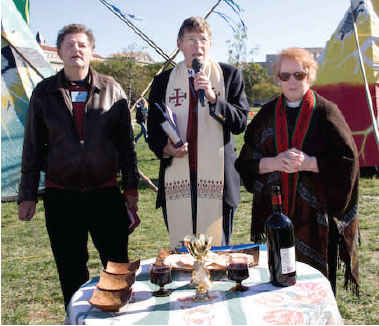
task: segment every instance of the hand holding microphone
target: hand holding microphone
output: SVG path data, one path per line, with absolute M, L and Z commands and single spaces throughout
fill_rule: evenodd
M 198 58 L 194 58 L 192 62 L 192 67 L 193 69 L 196 74 L 200 72 L 202 67 L 202 64 Z M 204 107 L 205 105 L 205 94 L 203 89 L 199 89 L 198 92 L 199 99 L 202 106 Z

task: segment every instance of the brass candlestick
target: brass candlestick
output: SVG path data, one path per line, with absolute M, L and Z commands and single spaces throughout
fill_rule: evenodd
M 208 293 L 208 289 L 211 287 L 210 274 L 208 270 L 205 266 L 204 258 L 210 250 L 211 246 L 212 237 L 202 234 L 197 235 L 187 235 L 184 239 L 184 244 L 191 255 L 195 258 L 194 269 L 192 273 L 192 282 L 196 284 L 196 293 L 194 297 L 194 301 L 205 301 L 210 299 Z

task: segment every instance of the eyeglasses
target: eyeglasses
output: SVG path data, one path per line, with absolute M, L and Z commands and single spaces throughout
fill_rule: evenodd
M 278 74 L 279 79 L 282 81 L 287 81 L 290 79 L 291 75 L 298 81 L 304 80 L 304 79 L 308 74 L 309 73 L 302 71 L 297 72 L 292 73 L 286 72 L 282 72 Z
M 204 37 L 197 38 L 195 37 L 186 37 L 182 39 L 184 40 L 182 41 L 187 42 L 192 44 L 196 44 L 198 41 L 200 44 L 204 44 L 208 42 L 209 40 L 208 38 Z

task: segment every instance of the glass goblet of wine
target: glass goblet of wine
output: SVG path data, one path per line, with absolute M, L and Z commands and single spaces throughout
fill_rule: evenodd
M 229 290 L 232 291 L 240 291 L 242 292 L 248 290 L 248 287 L 242 285 L 241 282 L 249 277 L 249 271 L 248 267 L 247 258 L 245 257 L 238 257 L 234 256 L 233 258 L 232 254 L 229 258 L 229 264 L 227 269 L 227 273 L 228 279 L 235 281 L 236 281 L 236 285 Z
M 153 296 L 161 297 L 170 295 L 172 291 L 164 288 L 164 285 L 168 284 L 172 282 L 171 270 L 171 266 L 152 264 L 150 266 L 150 282 L 159 286 L 158 290 L 153 292 Z

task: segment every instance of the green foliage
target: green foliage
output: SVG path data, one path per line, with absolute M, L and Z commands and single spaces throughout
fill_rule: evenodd
M 248 63 L 244 62 L 241 66 L 245 83 L 245 91 L 249 101 L 250 105 L 257 102 L 261 103 L 266 101 L 271 98 L 280 93 L 279 88 L 273 84 L 272 78 L 267 72 L 267 71 L 258 64 L 254 63 Z
M 278 96 L 281 93 L 280 88 L 271 83 L 266 82 L 262 82 L 255 85 L 251 88 L 251 91 L 250 96 L 248 96 L 250 103 L 262 103 L 266 102 L 271 99 Z
M 117 56 L 118 57 L 109 58 L 102 62 L 93 62 L 91 63 L 94 69 L 99 72 L 113 77 L 123 88 L 131 104 L 134 103 L 149 84 L 157 72 L 161 67 L 163 63 L 156 63 L 143 66 L 136 63 L 133 59 Z
M 272 79 L 264 68 L 262 68 L 259 64 L 255 63 L 250 63 L 244 62 L 241 66 L 241 67 L 246 85 L 251 88 L 252 87 L 257 84 L 266 82 L 270 82 L 273 80 Z

